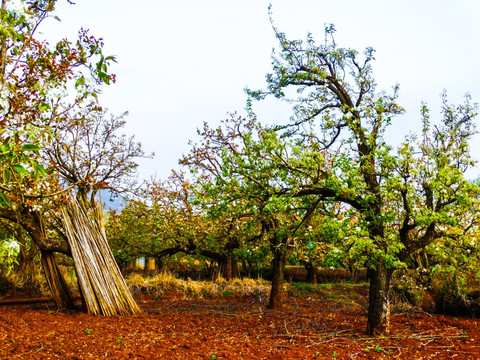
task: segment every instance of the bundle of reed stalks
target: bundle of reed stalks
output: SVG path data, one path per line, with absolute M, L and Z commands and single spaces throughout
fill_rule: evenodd
M 117 265 L 106 239 L 101 203 L 97 202 L 95 208 L 90 212 L 74 198 L 62 212 L 62 220 L 71 250 L 80 290 L 89 314 L 96 315 L 125 315 L 142 313 L 140 309 L 134 300 Z

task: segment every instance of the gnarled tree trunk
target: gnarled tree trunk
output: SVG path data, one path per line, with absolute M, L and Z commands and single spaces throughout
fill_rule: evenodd
M 66 309 L 71 310 L 75 308 L 73 298 L 71 292 L 66 283 L 57 265 L 54 254 L 54 250 L 48 249 L 49 241 L 47 237 L 47 233 L 45 227 L 43 215 L 38 212 L 34 212 L 26 210 L 24 213 L 26 223 L 26 227 L 31 238 L 39 247 L 41 251 L 41 260 L 42 266 L 46 279 L 48 285 L 55 303 L 58 309 Z M 68 247 L 64 246 L 62 248 L 68 249 Z

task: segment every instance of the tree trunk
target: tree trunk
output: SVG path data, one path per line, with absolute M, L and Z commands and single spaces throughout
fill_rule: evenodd
M 33 243 L 28 244 L 23 232 L 16 228 L 15 237 L 20 246 L 20 250 L 17 258 L 18 262 L 14 269 L 15 272 L 22 274 L 23 279 L 22 283 L 23 283 L 22 287 L 27 289 L 35 287 L 35 282 L 34 278 L 37 273 L 39 268 L 38 264 L 34 260 L 35 256 L 38 255 L 38 251 Z
M 238 263 L 232 251 L 230 251 L 225 255 L 223 255 L 221 260 L 219 262 L 219 270 L 222 277 L 227 280 L 231 280 L 239 277 Z
M 272 284 L 270 296 L 269 307 L 271 309 L 279 309 L 282 307 L 283 297 L 283 291 L 284 279 L 285 267 L 287 256 L 283 246 L 274 250 L 273 267 L 272 271 L 273 275 L 272 280 Z
M 371 273 L 369 293 L 369 305 L 368 312 L 367 333 L 370 335 L 388 335 L 389 333 L 390 310 L 389 297 L 390 281 L 394 270 L 386 267 L 385 261 L 381 260 L 376 269 L 372 269 Z
M 247 259 L 246 261 L 245 259 L 245 270 L 248 278 L 252 278 L 253 268 L 254 270 L 255 263 Z M 256 276 L 258 279 L 258 266 L 257 268 Z
M 245 276 L 249 278 L 251 277 L 251 269 L 250 265 L 246 259 L 242 259 L 242 276 Z
M 233 279 L 237 279 L 240 278 L 240 273 L 238 261 L 236 257 L 234 256 L 233 255 L 231 259 L 232 275 Z
M 46 279 L 54 301 L 58 309 L 64 309 L 73 310 L 75 307 L 73 298 L 69 289 L 56 263 L 53 252 L 41 250 L 41 260 Z
M 230 254 L 225 254 L 227 255 L 223 255 L 221 260 L 219 263 L 219 271 L 221 276 L 227 281 L 232 279 L 232 272 L 231 259 L 232 255 Z
M 317 282 L 317 271 L 316 267 L 309 263 L 305 265 L 305 267 L 307 271 L 307 282 L 311 284 L 316 284 Z
M 352 267 L 350 271 L 351 275 L 351 280 L 352 284 L 357 284 L 358 280 L 359 270 L 357 267 Z

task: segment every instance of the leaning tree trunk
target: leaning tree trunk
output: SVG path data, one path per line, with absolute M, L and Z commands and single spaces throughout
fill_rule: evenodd
M 389 328 L 390 322 L 390 308 L 389 299 L 390 281 L 393 274 L 393 269 L 387 268 L 384 260 L 381 260 L 375 269 L 370 272 L 371 276 L 370 280 L 367 331 L 368 335 L 388 335 L 390 330 Z
M 72 295 L 59 269 L 55 259 L 54 252 L 46 249 L 43 247 L 47 239 L 47 232 L 45 227 L 43 215 L 38 212 L 27 212 L 24 216 L 29 220 L 27 228 L 32 241 L 39 246 L 41 253 L 41 262 L 47 283 L 55 303 L 58 309 L 62 309 L 73 310 L 75 307 Z
M 269 309 L 279 309 L 282 307 L 283 299 L 283 291 L 285 268 L 287 257 L 287 255 L 283 245 L 274 249 L 274 253 L 272 271 L 272 284 L 269 303 Z
M 55 303 L 58 309 L 67 309 L 71 310 L 75 308 L 73 298 L 69 289 L 57 265 L 54 257 L 54 253 L 43 250 L 41 250 L 41 261 L 43 269 L 45 274 L 46 280 L 50 290 Z

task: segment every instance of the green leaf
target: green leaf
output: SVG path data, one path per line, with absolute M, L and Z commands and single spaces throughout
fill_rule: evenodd
M 85 79 L 83 75 L 81 78 L 80 76 L 79 80 L 78 78 L 75 84 L 75 88 L 77 88 L 77 87 L 85 84 Z
M 10 169 L 6 168 L 5 167 L 3 174 L 4 180 L 4 184 L 7 185 L 9 184 L 12 176 L 12 173 Z
M 12 168 L 20 174 L 24 175 L 28 175 L 29 174 L 28 172 L 22 165 L 18 164 L 13 164 L 15 165 L 11 165 Z
M 37 151 L 41 150 L 41 147 L 35 144 L 24 144 L 22 147 L 22 151 Z
M 4 204 L 10 206 L 11 204 L 9 199 L 5 193 L 1 192 L 0 193 L 0 204 Z
M 37 162 L 33 162 L 33 164 L 35 171 L 36 171 L 43 176 L 47 175 L 46 174 L 46 172 L 44 168 L 41 164 Z
M 0 154 L 2 155 L 6 155 L 10 152 L 12 151 L 12 146 L 9 144 L 2 144 L 4 145 L 0 145 Z
M 43 103 L 45 104 L 40 104 L 38 107 L 38 108 L 41 112 L 45 112 L 49 110 L 50 107 L 49 104 Z

